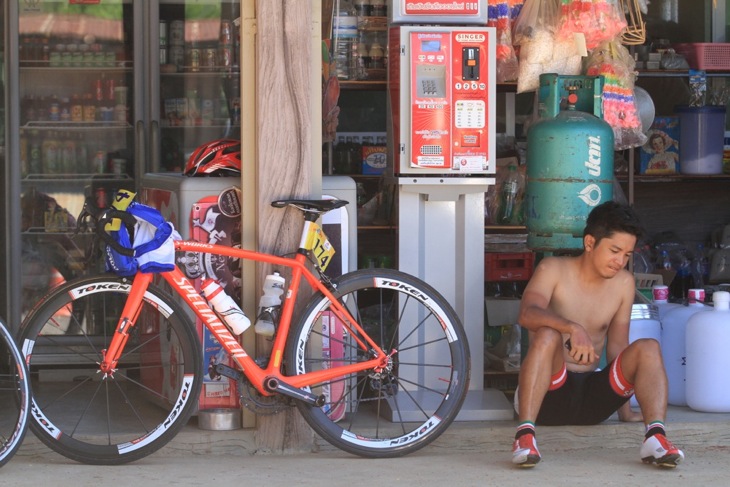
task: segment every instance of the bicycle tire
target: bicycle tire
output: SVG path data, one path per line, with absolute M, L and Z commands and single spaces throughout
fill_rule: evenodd
M 154 285 L 150 285 L 144 297 L 143 306 L 132 329 L 115 373 L 105 376 L 99 372 L 98 362 L 108 346 L 130 290 L 132 280 L 108 275 L 71 281 L 52 291 L 27 316 L 21 329 L 20 342 L 27 361 L 31 381 L 33 418 L 29 427 L 39 439 L 53 450 L 72 460 L 93 465 L 116 465 L 138 460 L 158 450 L 170 441 L 186 423 L 197 405 L 202 383 L 202 352 L 193 323 L 171 296 Z
M 6 464 L 15 454 L 22 443 L 28 428 L 28 419 L 30 411 L 30 390 L 27 372 L 23 355 L 20 352 L 12 336 L 3 323 L 0 320 L 0 402 L 1 406 L 0 411 L 0 467 Z
M 433 287 L 414 277 L 392 269 L 366 269 L 349 273 L 335 280 L 335 296 L 365 328 L 370 337 L 387 353 L 395 349 L 390 369 L 379 373 L 373 370 L 340 378 L 313 386 L 311 390 L 328 398 L 324 407 L 314 407 L 297 400 L 298 410 L 315 432 L 332 445 L 352 454 L 372 458 L 399 457 L 416 451 L 438 438 L 455 419 L 465 399 L 469 383 L 470 359 L 467 338 L 458 316 L 448 302 Z M 287 346 L 287 373 L 297 375 L 335 365 L 368 359 L 367 352 L 356 347 L 350 335 L 335 316 L 327 311 L 332 302 L 318 292 L 309 301 L 291 333 Z

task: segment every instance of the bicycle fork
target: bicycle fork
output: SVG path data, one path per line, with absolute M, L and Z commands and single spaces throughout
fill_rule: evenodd
M 131 289 L 108 349 L 102 351 L 102 358 L 99 364 L 100 372 L 104 374 L 104 378 L 111 376 L 116 372 L 119 359 L 123 351 L 129 337 L 129 332 L 136 322 L 142 308 L 143 298 L 154 275 L 150 274 L 137 273 L 131 286 Z

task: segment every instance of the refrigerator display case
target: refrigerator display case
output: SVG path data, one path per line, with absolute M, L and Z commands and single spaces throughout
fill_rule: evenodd
M 237 20 L 240 15 L 240 2 L 215 0 L 201 1 L 160 0 L 159 2 L 150 2 L 150 40 L 160 39 L 156 46 L 151 45 L 148 54 L 150 58 L 149 89 L 158 99 L 150 104 L 148 113 L 151 148 L 149 164 L 145 168 L 147 172 L 180 172 L 191 153 L 203 143 L 222 138 L 240 140 L 240 74 L 239 67 L 240 33 Z
M 86 196 L 93 196 L 99 208 L 107 206 L 118 188 L 134 188 L 134 156 L 135 139 L 130 118 L 131 102 L 134 98 L 134 81 L 139 71 L 134 54 L 138 47 L 134 29 L 134 2 L 128 1 L 87 5 L 55 1 L 17 3 L 17 29 L 18 55 L 10 67 L 9 78 L 18 84 L 17 127 L 11 127 L 10 139 L 18 144 L 20 211 L 19 227 L 10 235 L 20 234 L 20 245 L 10 247 L 20 264 L 21 299 L 10 303 L 20 302 L 22 312 L 26 311 L 52 286 L 83 272 L 86 243 L 83 238 L 72 238 L 76 217 L 81 210 Z
M 6 74 L 12 92 L 8 93 L 8 156 L 19 163 L 8 168 L 5 184 L 6 201 L 20 201 L 20 213 L 7 212 L 7 282 L 20 282 L 20 286 L 8 286 L 6 318 L 17 327 L 24 315 L 52 285 L 101 268 L 84 266 L 83 257 L 89 237 L 72 237 L 76 219 L 88 195 L 100 206 L 106 206 L 118 188 L 140 190 L 143 173 L 180 173 L 190 153 L 201 144 L 220 138 L 240 139 L 239 62 L 239 28 L 235 25 L 240 13 L 239 0 L 127 0 L 90 2 L 79 0 L 10 1 L 7 8 L 8 50 L 19 54 L 8 59 Z

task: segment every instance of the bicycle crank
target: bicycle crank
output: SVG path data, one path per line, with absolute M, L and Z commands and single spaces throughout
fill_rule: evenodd
M 270 377 L 265 380 L 264 385 L 267 391 L 271 392 L 275 392 L 294 399 L 302 401 L 312 406 L 320 407 L 324 405 L 326 401 L 326 397 L 322 394 L 318 395 L 313 394 L 305 390 L 294 387 L 274 377 Z

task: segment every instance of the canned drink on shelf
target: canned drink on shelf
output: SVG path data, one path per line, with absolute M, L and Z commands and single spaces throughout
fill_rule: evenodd
M 49 118 L 47 118 L 51 121 L 60 121 L 60 108 L 59 104 L 54 102 L 49 105 Z
M 106 152 L 101 150 L 96 152 L 93 161 L 93 172 L 101 174 L 106 172 L 106 168 L 107 158 Z
M 200 71 L 201 60 L 201 56 L 200 49 L 195 48 L 191 48 L 188 53 L 188 66 L 191 72 L 196 72 Z
M 183 67 L 185 63 L 185 52 L 183 46 L 170 46 L 168 54 L 168 59 L 169 63 L 175 65 L 179 70 Z
M 176 20 L 169 23 L 169 35 L 168 37 L 170 46 L 180 46 L 184 45 L 185 37 L 184 39 L 184 34 L 185 26 L 184 21 L 180 20 Z
M 215 71 L 217 64 L 217 53 L 215 48 L 206 48 L 203 52 L 203 58 L 202 56 L 201 66 L 204 70 L 209 71 Z
M 232 25 L 230 21 L 225 21 L 225 20 L 221 22 L 220 35 L 219 42 L 223 45 L 228 45 L 232 44 L 233 37 L 232 34 Z
M 218 56 L 218 65 L 222 68 L 228 68 L 232 67 L 233 63 L 233 47 L 229 45 L 224 45 L 219 47 Z
M 159 52 L 159 63 L 160 65 L 164 65 L 168 64 L 168 48 L 166 47 L 160 47 Z
M 116 65 L 117 57 L 116 52 L 112 51 L 108 51 L 106 52 L 105 53 L 105 65 L 108 67 L 113 67 Z
M 120 122 L 124 123 L 128 121 L 128 109 L 126 105 L 119 104 L 114 107 L 114 119 L 116 122 Z
M 161 20 L 159 23 L 159 39 L 160 47 L 164 47 L 168 46 L 168 26 L 167 21 Z

